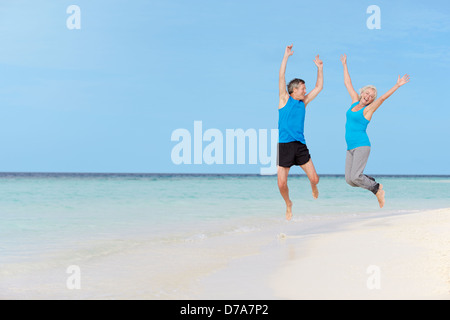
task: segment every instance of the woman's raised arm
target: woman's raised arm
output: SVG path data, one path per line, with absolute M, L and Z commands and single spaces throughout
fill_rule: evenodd
M 343 65 L 344 69 L 344 83 L 351 97 L 353 103 L 357 101 L 359 101 L 359 96 L 355 90 L 354 89 L 351 80 L 348 70 L 347 63 L 347 56 L 344 54 L 343 56 L 342 54 L 340 59 Z

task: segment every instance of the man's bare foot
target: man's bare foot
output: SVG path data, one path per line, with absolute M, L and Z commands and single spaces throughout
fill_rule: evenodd
M 292 216 L 292 206 L 293 204 L 291 200 L 288 205 L 287 203 L 286 214 L 286 220 L 291 220 Z
M 385 190 L 384 192 L 383 187 L 381 183 L 379 186 L 378 192 L 377 190 L 376 196 L 378 200 L 380 208 L 384 208 L 383 207 L 385 203 Z
M 319 195 L 319 192 L 317 187 L 316 185 L 312 187 L 312 194 L 314 199 L 317 199 Z

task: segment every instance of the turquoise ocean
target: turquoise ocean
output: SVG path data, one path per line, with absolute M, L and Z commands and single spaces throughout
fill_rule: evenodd
M 278 191 L 276 176 L 242 175 L 116 174 L 14 173 L 2 173 L 0 177 L 0 298 L 125 298 L 138 296 L 148 298 L 183 298 L 180 281 L 172 283 L 173 275 L 191 268 L 190 276 L 199 278 L 199 269 L 211 270 L 220 261 L 225 262 L 226 252 L 237 251 L 247 254 L 252 250 L 242 245 L 245 237 L 258 235 L 260 240 L 253 242 L 256 247 L 264 236 L 270 242 L 283 232 L 292 232 L 294 226 L 297 233 L 313 232 L 304 226 L 319 226 L 342 219 L 395 214 L 404 214 L 431 209 L 450 208 L 450 176 L 374 176 L 382 184 L 386 192 L 386 206 L 381 210 L 374 195 L 367 190 L 349 187 L 342 176 L 321 176 L 319 186 L 319 199 L 313 200 L 308 180 L 305 176 L 290 176 L 288 183 L 293 206 L 293 221 L 285 222 L 285 204 Z M 92 272 L 91 277 L 98 280 L 96 285 L 83 282 L 85 290 L 79 290 L 76 296 L 66 288 L 66 267 L 70 265 L 76 265 Z M 152 284 L 128 290 L 127 278 L 144 274 Z M 145 252 L 134 257 L 132 268 L 125 263 L 127 254 Z M 100 272 L 95 266 L 110 266 Z M 245 243 L 249 247 L 253 243 L 246 238 Z M 112 276 L 117 281 L 109 285 Z M 119 295 L 128 291 L 136 292 Z M 200 259 L 205 263 L 199 266 Z

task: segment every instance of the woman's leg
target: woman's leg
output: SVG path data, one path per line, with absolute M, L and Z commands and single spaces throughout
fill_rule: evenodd
M 345 179 L 348 184 L 353 187 L 357 187 L 357 185 L 353 183 L 351 179 L 351 175 L 353 160 L 353 153 L 354 149 L 352 150 L 347 150 L 346 156 L 345 169 Z
M 350 176 L 350 179 L 352 183 L 358 186 L 369 190 L 375 194 L 378 200 L 380 208 L 384 207 L 385 201 L 385 192 L 382 185 L 376 182 L 374 178 L 363 174 L 363 172 L 367 163 L 370 152 L 370 147 L 365 146 L 353 149 L 353 159 Z
M 378 192 L 379 185 L 376 181 L 371 179 L 367 176 L 363 174 L 366 165 L 370 154 L 370 147 L 364 146 L 353 149 L 353 159 L 351 167 L 350 175 L 349 180 L 355 185 L 362 188 L 369 190 L 375 194 Z

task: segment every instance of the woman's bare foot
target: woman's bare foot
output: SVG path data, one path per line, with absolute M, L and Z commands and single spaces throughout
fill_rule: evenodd
M 292 205 L 293 205 L 292 201 L 289 201 L 289 204 L 287 204 L 286 213 L 286 220 L 291 220 L 292 216 Z
M 379 186 L 378 192 L 377 190 L 376 196 L 378 200 L 380 208 L 384 208 L 383 207 L 385 203 L 385 190 L 384 192 L 383 187 L 381 183 Z

